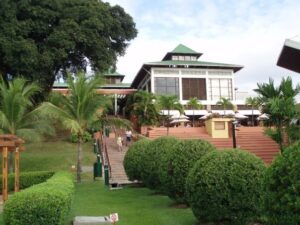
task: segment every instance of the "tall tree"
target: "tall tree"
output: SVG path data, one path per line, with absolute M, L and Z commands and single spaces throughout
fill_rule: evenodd
M 54 130 L 49 120 L 44 117 L 38 112 L 38 108 L 33 108 L 33 96 L 41 91 L 39 84 L 26 81 L 24 78 L 18 78 L 14 80 L 6 82 L 0 77 L 0 133 L 13 134 L 26 140 L 32 141 L 36 141 L 41 139 L 43 134 L 53 134 Z M 9 169 L 12 173 L 13 158 L 12 154 L 10 154 L 10 162 Z
M 196 108 L 196 110 L 198 109 L 202 109 L 203 107 L 202 105 L 196 97 L 192 98 L 190 98 L 187 104 L 188 105 L 192 108 L 193 112 L 193 119 L 192 124 L 193 122 L 193 128 L 194 126 L 194 119 L 195 115 L 194 112 Z
M 258 107 L 259 105 L 259 101 L 257 97 L 248 97 L 247 99 L 246 97 L 245 103 L 246 105 L 250 105 L 251 106 L 252 114 L 252 126 L 254 126 L 254 108 Z
M 254 90 L 259 94 L 259 100 L 262 105 L 262 109 L 264 113 L 268 114 L 269 118 L 267 125 L 274 126 L 276 131 L 271 136 L 274 140 L 278 142 L 282 151 L 283 151 L 284 147 L 284 133 L 286 133 L 288 138 L 289 143 L 294 141 L 299 138 L 299 132 L 292 122 L 293 119 L 297 118 L 299 114 L 296 107 L 295 96 L 300 93 L 300 86 L 298 85 L 294 88 L 291 77 L 283 78 L 282 79 L 280 84 L 277 88 L 274 84 L 274 81 L 270 78 L 268 83 L 258 84 L 258 88 Z
M 221 105 L 224 111 L 224 117 L 226 114 L 226 109 L 230 109 L 228 108 L 232 109 L 233 105 L 230 100 L 230 99 L 222 97 L 221 97 L 219 101 L 215 104 L 220 105 Z
M 131 113 L 137 117 L 139 126 L 146 125 L 153 125 L 157 124 L 159 116 L 159 114 L 156 101 L 156 96 L 152 93 L 145 91 L 137 91 L 133 96 L 133 102 L 131 106 Z
M 161 110 L 167 110 L 168 114 L 167 121 L 168 121 L 167 128 L 167 135 L 169 135 L 170 117 L 170 110 L 177 110 L 181 113 L 183 113 L 183 107 L 180 103 L 178 97 L 174 95 L 160 95 L 158 99 L 158 103 Z
M 99 120 L 99 116 L 101 116 L 100 108 L 107 106 L 108 99 L 104 96 L 96 93 L 96 88 L 103 83 L 103 79 L 99 77 L 88 78 L 82 73 L 78 73 L 74 80 L 71 76 L 68 77 L 67 82 L 69 89 L 69 93 L 67 96 L 61 95 L 54 95 L 52 101 L 43 103 L 41 107 L 46 114 L 52 117 L 56 118 L 61 121 L 62 125 L 73 133 L 77 134 L 78 143 L 77 156 L 77 181 L 81 183 L 81 163 L 83 155 L 82 148 L 83 140 L 83 136 L 86 130 Z
M 66 75 L 66 71 L 74 72 L 85 69 L 88 63 L 97 72 L 103 71 L 115 64 L 117 57 L 124 54 L 129 41 L 136 37 L 137 33 L 132 17 L 125 12 L 121 6 L 112 6 L 99 0 L 34 0 L 30 1 L 8 0 L 0 0 L 0 73 L 3 73 L 4 78 L 22 75 L 27 79 L 37 81 L 42 84 L 42 88 L 48 92 L 51 88 L 57 74 L 62 74 Z

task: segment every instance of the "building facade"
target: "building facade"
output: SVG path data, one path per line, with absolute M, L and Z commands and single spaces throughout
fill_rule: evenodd
M 200 61 L 198 60 L 202 54 L 180 44 L 172 51 L 166 54 L 162 61 L 146 63 L 140 69 L 132 83 L 132 88 L 149 91 L 158 95 L 177 95 L 182 105 L 186 105 L 190 98 L 195 97 L 200 100 L 202 104 L 209 110 L 214 108 L 221 97 L 227 98 L 234 102 L 235 98 L 234 79 L 235 73 L 242 69 L 242 66 L 230 64 Z

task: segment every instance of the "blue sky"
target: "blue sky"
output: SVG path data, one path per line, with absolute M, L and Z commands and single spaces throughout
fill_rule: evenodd
M 299 21 L 300 9 L 300 0 L 294 0 L 183 0 L 156 0 L 152 1 L 140 0 L 107 0 L 112 5 L 118 4 L 123 7 L 133 18 L 136 23 L 139 32 L 138 37 L 131 42 L 124 56 L 119 58 L 117 65 L 118 71 L 126 75 L 125 82 L 131 82 L 134 77 L 144 62 L 159 61 L 169 51 L 175 48 L 177 44 L 181 43 L 203 54 L 199 60 L 243 65 L 244 67 L 240 72 L 236 73 L 235 85 L 241 91 L 250 91 L 255 88 L 257 83 L 267 82 L 270 76 L 278 83 L 283 76 L 291 76 L 295 82 L 300 82 L 300 75 L 276 66 L 276 63 L 285 39 L 293 37 L 300 34 L 300 25 Z

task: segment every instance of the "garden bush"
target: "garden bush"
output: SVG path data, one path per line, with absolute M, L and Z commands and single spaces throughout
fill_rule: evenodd
M 72 178 L 72 175 L 66 172 L 58 172 L 45 182 L 28 188 L 9 197 L 4 206 L 3 216 L 5 225 L 58 225 L 62 224 L 70 209 L 74 191 L 74 186 Z
M 44 182 L 52 176 L 53 176 L 54 172 L 48 171 L 35 171 L 33 172 L 24 172 L 20 173 L 20 188 L 21 190 L 32 186 L 33 185 L 38 184 Z M 9 174 L 8 177 L 8 191 L 14 191 L 14 174 Z M 0 187 L 2 187 L 2 175 L 0 175 Z M 1 194 L 2 193 L 2 189 L 0 189 Z
M 145 152 L 141 170 L 141 177 L 143 182 L 148 188 L 152 189 L 156 189 L 160 191 L 162 191 L 161 186 L 161 184 L 159 180 L 159 171 L 160 163 L 162 163 L 162 160 L 165 154 L 173 148 L 178 142 L 177 138 L 171 137 L 160 137 L 150 142 L 145 150 Z
M 151 141 L 148 139 L 142 139 L 130 145 L 128 150 L 125 155 L 123 165 L 124 163 L 124 168 L 129 179 L 130 180 L 141 180 L 141 172 L 144 159 L 145 150 L 147 146 Z
M 268 222 L 272 225 L 300 225 L 300 141 L 283 150 L 283 155 L 278 155 L 277 157 L 271 165 L 267 170 L 265 178 L 265 192 L 264 205 Z
M 186 178 L 190 169 L 193 167 L 197 160 L 198 160 L 207 153 L 215 149 L 215 147 L 206 141 L 202 140 L 182 140 L 177 143 L 170 151 L 168 151 L 159 167 L 159 179 L 165 193 L 171 198 L 175 200 L 180 203 L 186 203 L 185 194 L 185 190 Z
M 187 198 L 194 214 L 200 222 L 211 222 L 223 224 L 238 225 L 246 224 L 260 216 L 261 210 L 263 183 L 263 179 L 265 170 L 265 166 L 262 160 L 251 153 L 241 150 L 229 149 L 231 150 L 213 151 L 208 153 L 196 163 L 189 173 L 186 186 Z

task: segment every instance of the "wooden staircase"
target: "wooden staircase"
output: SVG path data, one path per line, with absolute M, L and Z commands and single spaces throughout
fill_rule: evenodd
M 266 164 L 270 164 L 274 158 L 280 151 L 278 144 L 269 137 L 265 135 L 262 127 L 239 127 L 236 131 L 237 147 L 241 149 L 249 151 L 253 153 L 264 160 Z M 203 139 L 208 141 L 214 145 L 217 149 L 232 148 L 233 146 L 232 138 L 212 138 L 206 131 L 205 127 L 192 127 L 188 128 L 182 127 L 176 128 L 169 128 L 169 136 L 173 136 L 180 139 Z M 164 128 L 153 128 L 148 131 L 148 138 L 153 139 L 167 135 L 167 129 L 163 127 Z
M 129 181 L 123 166 L 123 163 L 125 155 L 128 149 L 126 146 L 123 146 L 123 151 L 118 151 L 118 146 L 117 146 L 115 138 L 107 138 L 106 140 L 109 160 L 111 169 L 110 174 L 111 174 L 109 182 L 111 184 L 116 184 L 120 185 L 125 184 L 130 184 L 134 182 Z

